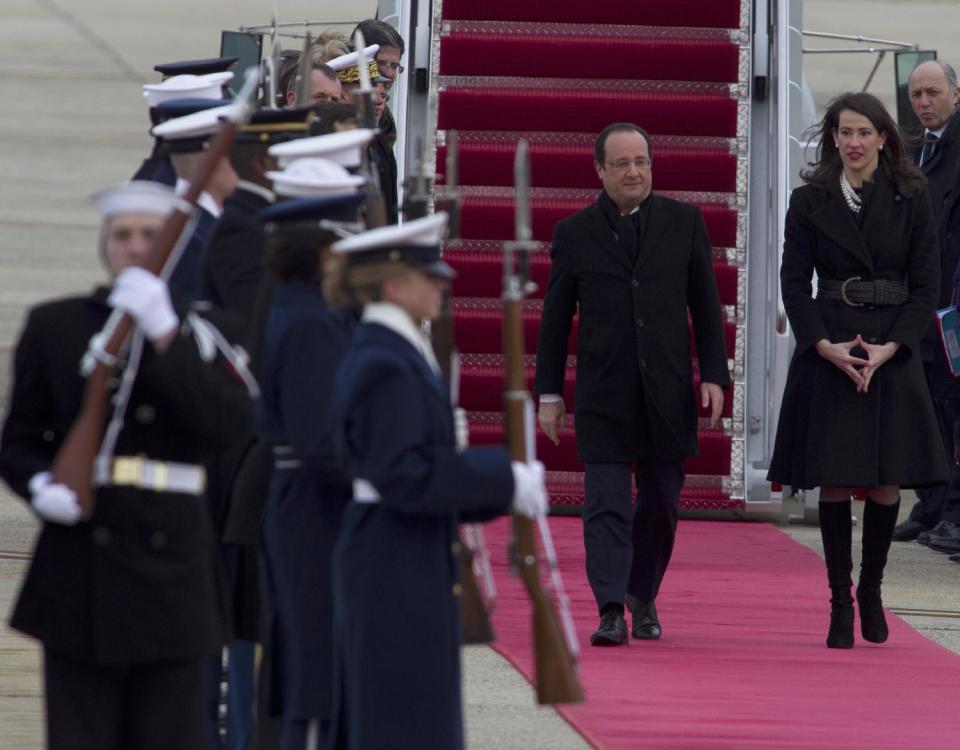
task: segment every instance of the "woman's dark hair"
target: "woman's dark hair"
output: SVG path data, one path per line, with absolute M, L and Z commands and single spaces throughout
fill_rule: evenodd
M 397 30 L 385 22 L 375 19 L 365 19 L 359 23 L 350 36 L 352 45 L 357 30 L 362 32 L 366 45 L 377 44 L 381 46 L 387 46 L 399 48 L 401 54 L 405 53 L 405 45 L 403 39 Z
M 883 148 L 879 153 L 878 168 L 894 183 L 902 194 L 909 196 L 925 183 L 925 178 L 912 161 L 903 137 L 896 123 L 878 98 L 870 94 L 847 92 L 836 97 L 829 104 L 821 121 L 815 128 L 819 135 L 819 142 L 816 152 L 816 161 L 809 164 L 810 169 L 802 170 L 799 177 L 808 183 L 825 184 L 838 180 L 843 166 L 839 151 L 836 147 L 834 131 L 838 129 L 840 113 L 845 110 L 855 112 L 867 118 L 878 132 L 887 136 Z

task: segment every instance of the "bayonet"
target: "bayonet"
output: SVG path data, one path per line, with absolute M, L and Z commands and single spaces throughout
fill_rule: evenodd
M 298 75 L 296 88 L 297 94 L 297 107 L 305 107 L 311 105 L 312 79 L 312 37 L 309 31 L 305 34 L 304 43 L 298 66 Z

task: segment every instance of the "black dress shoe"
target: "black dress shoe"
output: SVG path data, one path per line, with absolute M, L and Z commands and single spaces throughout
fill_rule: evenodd
M 915 540 L 924 545 L 929 545 L 931 536 L 937 535 L 946 530 L 947 526 L 952 522 L 945 521 L 941 521 L 931 529 L 926 531 L 920 532 Z
M 928 546 L 937 551 L 949 553 L 956 553 L 960 552 L 960 524 L 950 521 L 942 521 L 938 526 L 936 531 L 931 531 L 928 538 Z
M 632 629 L 632 636 L 636 639 L 656 639 L 660 638 L 662 630 L 658 617 L 654 601 L 646 603 L 639 603 L 632 611 L 633 618 Z
M 950 560 L 954 562 L 960 563 L 960 553 L 956 554 L 954 554 L 949 557 L 949 561 Z
M 591 646 L 609 646 L 626 645 L 628 641 L 626 622 L 622 613 L 615 610 L 609 610 L 602 615 L 599 629 L 591 637 Z
M 893 541 L 915 541 L 922 532 L 928 531 L 927 527 L 920 522 L 909 519 L 895 526 L 892 537 Z

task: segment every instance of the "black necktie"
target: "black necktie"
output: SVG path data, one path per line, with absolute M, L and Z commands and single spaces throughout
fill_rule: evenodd
M 921 152 L 919 165 L 922 166 L 930 161 L 930 160 L 935 154 L 939 139 L 939 137 L 932 133 L 926 133 L 924 137 L 924 144 Z

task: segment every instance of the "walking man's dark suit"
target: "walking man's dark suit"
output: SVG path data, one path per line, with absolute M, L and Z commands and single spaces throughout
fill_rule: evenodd
M 687 312 L 693 319 L 702 384 L 700 398 L 711 410 L 711 423 L 718 423 L 729 378 L 721 310 L 705 226 L 699 209 L 651 193 L 652 173 L 647 133 L 633 124 L 614 124 L 599 135 L 595 166 L 605 189 L 595 203 L 555 225 L 551 273 L 543 311 L 536 369 L 536 390 L 540 397 L 540 425 L 555 442 L 566 415 L 562 395 L 569 332 L 574 314 L 579 311 L 575 419 L 578 456 L 586 463 L 583 517 L 588 578 L 601 613 L 601 626 L 591 640 L 596 645 L 626 644 L 625 597 L 633 612 L 633 635 L 637 638 L 659 638 L 660 628 L 654 603 L 673 548 L 683 481 L 682 459 L 697 454 L 698 405 L 694 387 Z M 637 506 L 631 522 L 630 471 L 636 463 Z
M 915 152 L 916 161 L 927 178 L 931 204 L 937 224 L 940 253 L 940 289 L 937 308 L 949 307 L 953 298 L 953 279 L 960 257 L 960 210 L 955 209 L 960 178 L 960 117 L 957 113 L 958 95 L 956 80 L 950 81 L 947 67 L 939 61 L 926 61 L 915 68 L 908 81 L 911 104 L 924 129 L 924 145 Z M 951 460 L 951 484 L 917 490 L 918 502 L 912 509 L 909 519 L 896 527 L 893 539 L 903 541 L 916 539 L 944 552 L 960 552 L 960 466 Z M 921 344 L 921 353 L 943 443 L 948 456 L 954 457 L 957 430 L 960 426 L 960 380 L 951 376 L 936 323 L 932 322 Z

